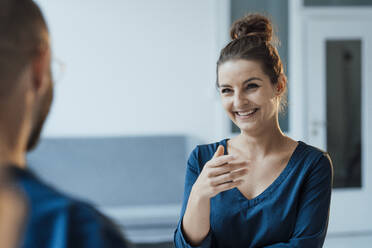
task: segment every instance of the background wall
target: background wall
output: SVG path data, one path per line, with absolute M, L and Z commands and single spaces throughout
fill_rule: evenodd
M 104 1 L 66 1 L 37 0 L 46 16 L 51 32 L 54 55 L 66 63 L 66 70 L 62 80 L 56 84 L 55 101 L 44 131 L 44 136 L 102 136 L 164 134 L 186 134 L 195 136 L 206 142 L 214 140 L 218 132 L 215 124 L 218 119 L 216 113 L 216 91 L 214 87 L 215 77 L 215 65 L 217 57 L 217 28 L 216 3 L 212 0 L 202 1 L 194 0 L 182 1 L 166 0 L 148 1 L 144 0 Z

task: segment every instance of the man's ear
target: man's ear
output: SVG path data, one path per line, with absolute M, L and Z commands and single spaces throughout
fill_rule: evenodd
M 285 92 L 287 85 L 287 78 L 285 74 L 283 73 L 281 73 L 278 79 L 278 81 L 276 85 L 276 91 L 278 96 L 280 96 Z
M 47 82 L 48 84 L 48 78 L 50 67 L 50 49 L 47 47 L 41 47 L 38 51 L 37 53 L 32 60 L 32 73 L 33 77 L 32 84 L 32 88 L 37 91 L 44 87 Z

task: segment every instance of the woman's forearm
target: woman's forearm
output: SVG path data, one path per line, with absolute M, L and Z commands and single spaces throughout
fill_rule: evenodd
M 182 230 L 186 239 L 191 245 L 195 246 L 201 244 L 208 234 L 210 229 L 210 198 L 206 197 L 200 197 L 197 193 L 192 190 L 191 192 L 182 222 Z

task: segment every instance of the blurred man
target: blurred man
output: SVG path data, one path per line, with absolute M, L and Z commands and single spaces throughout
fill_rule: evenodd
M 27 213 L 20 247 L 77 247 L 81 248 L 108 247 L 127 247 L 117 228 L 106 218 L 88 204 L 69 197 L 61 193 L 39 180 L 26 166 L 26 153 L 36 145 L 44 122 L 48 114 L 53 97 L 53 85 L 51 71 L 51 53 L 48 28 L 40 10 L 32 0 L 0 0 L 0 166 L 3 168 L 7 167 L 26 199 L 27 207 Z M 53 170 L 53 161 L 49 161 Z M 7 202 L 13 198 L 6 197 Z

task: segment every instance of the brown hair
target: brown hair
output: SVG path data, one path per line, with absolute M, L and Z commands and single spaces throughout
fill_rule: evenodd
M 219 58 L 217 62 L 217 87 L 219 87 L 218 82 L 218 69 L 220 65 L 229 60 L 242 59 L 258 61 L 261 63 L 263 71 L 266 75 L 268 75 L 273 85 L 277 84 L 279 77 L 283 71 L 283 66 L 276 47 L 279 41 L 274 34 L 272 24 L 268 17 L 259 14 L 250 14 L 239 19 L 233 23 L 230 32 L 231 41 L 221 50 Z M 285 104 L 285 98 L 282 97 L 281 102 L 282 108 Z
M 44 18 L 38 6 L 31 0 L 1 0 L 0 3 L 0 97 L 6 95 L 12 88 L 19 75 L 24 69 L 25 67 L 37 53 L 42 46 L 48 44 L 48 29 Z

